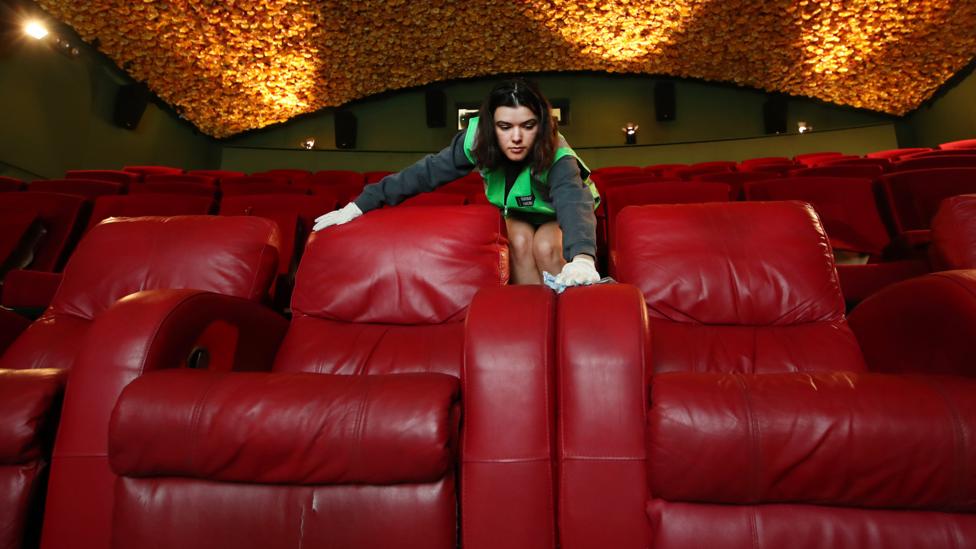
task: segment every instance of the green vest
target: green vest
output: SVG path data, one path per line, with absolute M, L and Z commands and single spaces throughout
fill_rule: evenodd
M 548 198 L 548 170 L 538 174 L 531 174 L 527 165 L 517 177 L 506 200 L 505 193 L 506 179 L 504 170 L 480 170 L 485 183 L 487 200 L 503 210 L 506 215 L 511 211 L 533 215 L 541 214 L 548 217 L 555 217 L 555 210 Z M 566 156 L 573 156 L 580 166 L 582 179 L 594 198 L 594 209 L 599 205 L 600 197 L 596 187 L 589 178 L 590 171 L 560 135 L 560 145 L 555 154 L 552 164 Z M 465 154 L 472 163 L 477 164 L 473 149 L 479 118 L 475 117 L 470 119 L 466 132 L 463 145 Z

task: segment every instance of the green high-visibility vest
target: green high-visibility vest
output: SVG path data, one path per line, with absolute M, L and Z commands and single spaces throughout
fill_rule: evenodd
M 555 216 L 555 210 L 548 197 L 548 170 L 537 174 L 531 174 L 530 166 L 526 166 L 518 175 L 506 199 L 505 193 L 506 181 L 504 170 L 480 170 L 485 183 L 487 200 L 503 210 L 506 215 L 511 211 L 534 215 Z M 596 187 L 589 178 L 590 171 L 560 135 L 560 145 L 554 154 L 553 164 L 565 156 L 573 156 L 580 166 L 582 179 L 594 198 L 594 209 L 599 205 L 600 197 Z M 478 164 L 473 152 L 479 118 L 475 117 L 469 120 L 463 144 L 465 154 L 471 163 Z

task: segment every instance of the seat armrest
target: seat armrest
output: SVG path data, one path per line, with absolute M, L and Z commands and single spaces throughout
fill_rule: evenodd
M 461 451 L 461 525 L 462 545 L 470 549 L 501 547 L 527 549 L 556 547 L 552 447 L 555 426 L 554 407 L 554 359 L 552 349 L 555 298 L 552 291 L 542 286 L 507 286 L 482 289 L 475 296 L 468 311 L 465 327 L 465 358 L 461 377 L 464 415 Z
M 196 348 L 207 348 L 211 366 L 247 370 L 270 369 L 273 358 L 287 328 L 287 321 L 269 309 L 249 300 L 196 290 L 150 290 L 128 295 L 99 315 L 89 328 L 71 371 L 71 381 L 65 393 L 62 417 L 54 449 L 42 537 L 53 546 L 80 544 L 90 547 L 109 547 L 115 478 L 108 465 L 108 429 L 111 412 L 123 387 L 144 373 L 155 370 L 181 367 Z
M 848 320 L 861 348 L 870 371 L 900 373 L 956 374 L 976 377 L 976 367 L 971 359 L 976 353 L 976 270 L 959 270 L 934 273 L 911 279 L 889 286 L 865 300 L 851 312 Z
M 650 346 L 646 307 L 640 290 L 632 285 L 614 284 L 569 289 L 559 296 L 556 332 L 559 434 L 557 444 L 559 475 L 559 534 L 564 547 L 585 548 L 645 548 L 649 542 L 648 522 L 644 510 L 648 498 L 645 461 L 646 453 L 644 434 L 647 383 Z
M 30 369 L 20 370 L 0 369 L 0 465 L 15 465 L 25 463 L 47 455 L 60 408 L 60 404 L 67 376 L 67 371 L 55 369 Z
M 459 383 L 456 377 L 437 373 L 359 376 L 300 373 L 225 373 L 182 369 L 149 373 L 130 383 L 120 397 L 111 418 L 109 443 L 110 463 L 116 475 L 132 477 L 177 477 L 258 484 L 296 485 L 429 483 L 441 480 L 453 469 L 459 417 Z
M 55 451 L 55 457 L 76 454 L 106 456 L 108 421 L 118 396 L 126 385 L 144 373 L 161 369 L 186 367 L 193 356 L 209 355 L 198 366 L 208 362 L 211 369 L 270 370 L 274 356 L 287 328 L 287 321 L 269 309 L 247 299 L 196 290 L 164 290 L 140 291 L 120 300 L 93 321 L 71 372 L 72 383 L 65 396 L 65 414 Z
M 967 442 L 968 433 L 976 431 L 976 380 L 945 376 L 910 376 L 845 372 L 758 374 L 673 373 L 657 375 L 652 381 L 651 406 L 648 416 L 648 466 L 651 490 L 655 497 L 670 502 L 694 502 L 716 504 L 798 503 L 847 507 L 909 509 L 960 512 L 976 511 L 976 478 L 966 472 L 976 459 L 976 447 Z
M 27 318 L 7 309 L 0 308 L 0 357 L 4 352 L 17 337 L 27 329 L 31 322 Z
M 3 284 L 2 305 L 11 308 L 34 309 L 44 309 L 48 307 L 59 287 L 63 277 L 63 273 L 58 273 L 17 269 L 11 271 L 5 276 Z

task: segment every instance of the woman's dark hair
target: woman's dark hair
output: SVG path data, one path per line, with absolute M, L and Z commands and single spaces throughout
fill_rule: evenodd
M 476 141 L 472 151 L 480 167 L 487 170 L 497 169 L 505 158 L 503 151 L 499 147 L 496 136 L 494 114 L 498 107 L 515 107 L 524 106 L 531 110 L 538 118 L 538 133 L 529 156 L 532 173 L 540 173 L 548 170 L 553 160 L 558 144 L 557 124 L 551 113 L 551 106 L 535 83 L 521 78 L 515 78 L 496 85 L 482 103 L 480 107 Z

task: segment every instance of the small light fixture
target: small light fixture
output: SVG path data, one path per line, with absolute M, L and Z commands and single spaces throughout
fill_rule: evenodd
M 629 145 L 636 144 L 637 132 L 640 126 L 633 123 L 628 123 L 622 129 L 625 135 L 625 143 Z
M 301 142 L 301 147 L 306 150 L 310 150 L 314 149 L 315 143 L 315 137 L 307 137 Z
M 804 121 L 797 121 L 797 130 L 799 134 L 807 133 L 813 130 L 813 126 Z
M 50 34 L 46 27 L 41 22 L 34 20 L 30 20 L 24 26 L 24 32 L 29 36 L 38 40 L 43 39 Z

